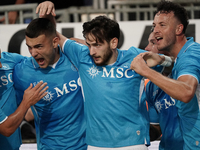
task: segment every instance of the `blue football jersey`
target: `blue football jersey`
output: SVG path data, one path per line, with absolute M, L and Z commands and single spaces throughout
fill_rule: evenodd
M 148 103 L 149 109 L 150 123 L 156 124 L 159 123 L 162 133 L 161 142 L 160 140 L 159 146 L 159 150 L 182 150 L 183 148 L 183 139 L 181 129 L 180 130 L 179 118 L 176 106 L 175 105 L 177 100 L 174 99 L 168 95 L 162 90 L 160 88 L 150 81 L 147 83 L 146 90 L 146 99 Z
M 13 74 L 14 66 L 18 63 L 23 59 L 23 56 L 13 53 L 2 52 L 1 54 L 1 58 L 2 68 L 0 68 L 0 123 L 2 123 L 6 120 L 8 116 L 15 112 L 15 111 L 17 108 L 17 104 L 14 86 L 13 85 Z M 0 149 L 5 150 L 18 150 L 22 142 L 21 139 L 21 133 L 19 128 L 17 128 L 17 130 L 9 137 L 4 136 L 0 134 Z
M 82 95 L 80 78 L 77 71 L 66 56 L 60 53 L 60 57 L 55 67 L 40 68 L 36 61 L 31 57 L 26 59 L 15 67 L 14 76 L 15 87 L 17 92 L 17 96 L 20 101 L 22 98 L 23 91 L 32 83 L 35 85 L 40 81 L 47 82 L 49 89 L 47 90 L 48 94 L 33 106 L 31 107 L 34 115 L 36 132 L 38 150 L 47 149 L 54 149 L 81 150 L 86 150 L 87 148 L 85 141 L 85 124 L 86 126 L 84 115 L 84 103 Z
M 134 57 L 141 53 L 146 51 L 133 47 L 128 50 L 118 50 L 118 57 L 116 61 L 113 65 L 101 66 L 97 66 L 94 62 L 92 57 L 90 56 L 88 47 L 80 44 L 74 41 L 67 39 L 62 47 L 64 52 L 76 67 L 78 69 L 82 84 L 85 100 L 85 109 L 87 117 L 86 142 L 89 145 L 100 147 L 122 147 L 149 143 L 149 126 L 146 120 L 145 114 L 140 112 L 142 109 L 146 109 L 146 105 L 143 100 L 142 95 L 144 88 L 144 82 L 143 77 L 138 74 L 134 71 L 130 69 L 130 65 Z
M 178 109 L 178 114 L 180 118 L 180 124 L 183 136 L 184 142 L 184 149 L 189 150 L 187 149 L 197 150 L 195 149 L 200 149 L 200 120 L 200 116 L 198 100 L 196 94 L 189 103 L 185 103 L 180 101 L 177 101 L 176 106 Z M 186 43 L 182 48 L 177 57 L 172 71 L 172 75 L 173 79 L 177 79 L 181 76 L 186 75 L 190 75 L 196 78 L 199 84 L 200 78 L 200 44 L 195 42 L 193 38 L 187 38 L 188 41 Z

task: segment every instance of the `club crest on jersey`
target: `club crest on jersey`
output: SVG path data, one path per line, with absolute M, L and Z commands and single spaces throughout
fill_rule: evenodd
M 7 70 L 11 68 L 10 67 L 8 64 L 2 63 L 2 68 L 3 70 Z
M 160 101 L 156 101 L 155 105 L 157 109 L 157 110 L 160 114 L 161 109 L 162 111 L 162 107 L 163 103 L 162 105 Z
M 54 93 L 49 92 L 51 91 L 46 91 L 47 93 L 47 95 L 42 98 L 44 100 L 50 102 L 53 98 Z
M 55 94 L 51 93 L 51 91 L 46 91 L 47 93 L 47 95 L 42 98 L 44 101 L 52 102 L 50 101 L 53 99 L 53 95 Z M 34 82 L 33 85 L 35 86 L 40 82 L 38 81 L 39 82 Z

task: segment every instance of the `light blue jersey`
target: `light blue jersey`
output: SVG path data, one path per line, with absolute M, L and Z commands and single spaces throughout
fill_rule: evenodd
M 2 122 L 6 121 L 7 117 L 13 113 L 14 113 L 17 108 L 17 104 L 14 86 L 13 85 L 13 74 L 14 66 L 18 63 L 23 59 L 23 56 L 22 56 L 18 54 L 2 52 L 1 54 L 1 58 L 2 68 L 0 68 L 0 123 L 4 123 Z M 21 133 L 19 128 L 17 128 L 17 129 L 10 137 L 6 137 L 0 134 L 0 149 L 5 150 L 18 150 L 22 142 L 21 139 Z
M 132 47 L 128 50 L 118 50 L 118 57 L 116 61 L 113 65 L 101 66 L 96 66 L 94 62 L 92 57 L 90 56 L 88 47 L 80 44 L 68 39 L 64 42 L 63 49 L 64 52 L 78 69 L 79 73 L 82 83 L 85 100 L 85 109 L 87 118 L 86 141 L 88 145 L 99 147 L 122 147 L 143 144 L 149 144 L 149 127 L 144 114 L 140 112 L 147 107 L 144 101 L 143 103 L 142 93 L 144 89 L 144 82 L 143 77 L 138 74 L 134 71 L 130 69 L 130 65 L 134 57 L 135 57 L 140 53 L 145 52 L 145 51 Z
M 188 103 L 180 102 L 182 101 L 177 101 L 176 105 L 178 109 L 178 114 L 180 118 L 180 124 L 183 136 L 184 142 L 184 149 L 187 150 L 195 150 L 200 149 L 200 114 L 198 101 L 196 95 L 195 95 L 192 100 Z M 194 42 L 193 38 L 187 38 L 187 40 L 188 40 L 179 53 L 175 62 L 172 72 L 173 79 L 177 79 L 181 76 L 185 75 L 189 75 L 193 76 L 197 79 L 199 84 L 200 78 L 200 44 Z
M 175 105 L 177 100 L 173 99 L 157 86 L 153 83 L 149 81 L 146 87 L 146 98 L 148 103 L 149 109 L 150 123 L 154 124 L 158 124 L 159 123 L 162 133 L 161 141 L 160 142 L 159 146 L 159 150 L 183 150 L 183 140 L 179 122 L 179 119 L 177 109 Z
M 14 76 L 14 80 L 16 89 L 19 93 L 18 98 L 21 100 L 24 91 L 32 82 L 34 86 L 35 85 L 42 80 L 47 83 L 49 87 L 47 95 L 32 107 L 32 110 L 34 114 L 36 131 L 37 142 L 38 150 L 77 150 L 86 150 L 87 148 L 85 141 L 85 130 L 84 107 L 84 103 L 81 91 L 80 83 L 80 79 L 77 71 L 66 56 L 61 53 L 60 58 L 55 67 L 40 68 L 36 61 L 31 57 L 26 59 L 15 67 Z

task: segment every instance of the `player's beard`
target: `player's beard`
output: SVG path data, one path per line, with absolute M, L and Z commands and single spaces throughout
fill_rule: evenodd
M 108 51 L 103 55 L 104 56 L 100 58 L 103 60 L 99 63 L 94 63 L 98 66 L 101 66 L 108 65 L 108 62 L 111 58 L 113 54 L 113 51 L 110 49 L 106 50 Z

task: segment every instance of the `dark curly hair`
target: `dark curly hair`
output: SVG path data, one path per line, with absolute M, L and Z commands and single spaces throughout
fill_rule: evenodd
M 97 41 L 103 43 L 104 40 L 108 42 L 110 42 L 111 39 L 115 38 L 119 39 L 120 35 L 120 31 L 119 24 L 115 21 L 105 16 L 98 16 L 92 20 L 84 23 L 83 26 L 83 32 L 82 32 L 84 37 L 86 38 L 88 34 L 93 34 Z
M 170 1 L 162 1 L 158 3 L 157 8 L 156 15 L 158 12 L 163 13 L 168 13 L 173 12 L 175 16 L 181 23 L 182 25 L 183 23 L 184 29 L 183 27 L 183 32 L 184 34 L 186 30 L 189 23 L 188 15 L 186 9 L 180 5 L 176 3 L 174 3 Z

